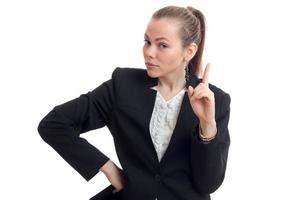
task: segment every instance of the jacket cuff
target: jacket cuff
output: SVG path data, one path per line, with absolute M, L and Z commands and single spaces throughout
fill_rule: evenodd
M 214 144 L 218 143 L 219 137 L 218 138 L 219 134 L 219 130 L 217 126 L 217 131 L 216 135 L 212 140 L 208 141 L 203 140 L 200 136 L 199 133 L 199 125 L 200 127 L 199 123 L 198 123 L 195 128 L 192 132 L 192 142 L 196 144 L 203 145 L 213 146 Z M 208 145 L 211 144 L 213 145 Z

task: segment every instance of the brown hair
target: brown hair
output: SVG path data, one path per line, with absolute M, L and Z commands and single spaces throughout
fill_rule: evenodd
M 195 73 L 196 76 L 202 76 L 203 71 L 202 68 L 202 58 L 204 46 L 205 38 L 205 18 L 202 12 L 190 6 L 185 7 L 187 8 L 176 6 L 166 6 L 156 11 L 152 16 L 152 18 L 157 19 L 165 18 L 165 17 L 169 18 L 178 19 L 180 24 L 179 35 L 181 39 L 182 47 L 185 48 L 194 42 L 198 45 L 197 51 L 193 58 L 189 62 L 189 66 L 193 69 L 189 68 Z

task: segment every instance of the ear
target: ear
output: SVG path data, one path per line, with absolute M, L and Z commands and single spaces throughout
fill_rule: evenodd
M 186 46 L 185 53 L 185 58 L 190 61 L 194 56 L 196 53 L 198 49 L 198 47 L 196 43 L 194 42 L 192 42 L 187 48 Z

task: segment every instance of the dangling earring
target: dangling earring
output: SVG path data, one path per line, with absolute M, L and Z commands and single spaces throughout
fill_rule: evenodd
M 185 72 L 186 86 L 187 90 L 188 88 L 190 79 L 188 78 L 190 78 L 189 69 L 188 65 L 185 59 L 184 60 Z

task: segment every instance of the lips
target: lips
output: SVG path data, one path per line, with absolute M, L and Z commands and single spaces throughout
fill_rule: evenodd
M 159 66 L 152 63 L 146 62 L 146 65 L 151 66 Z

